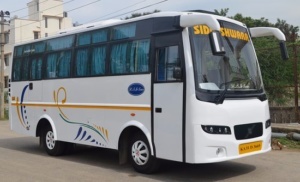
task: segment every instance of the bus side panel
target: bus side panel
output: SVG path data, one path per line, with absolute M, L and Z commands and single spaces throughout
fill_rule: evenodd
M 28 83 L 22 82 L 12 84 L 15 96 L 23 93 L 22 111 L 20 108 L 20 99 L 11 102 L 15 103 L 12 109 L 12 129 L 27 135 L 35 136 L 37 124 L 43 115 L 48 115 L 53 121 L 56 128 L 58 140 L 95 146 L 117 149 L 120 132 L 120 128 L 128 122 L 134 120 L 139 122 L 151 132 L 151 74 L 145 74 L 143 75 L 113 76 L 109 77 L 80 78 L 74 79 L 45 80 L 43 84 L 43 88 L 35 87 L 36 82 L 33 82 L 33 88 L 39 88 L 41 93 L 34 92 L 29 98 L 29 94 Z M 22 117 L 27 118 L 29 127 L 19 121 L 18 111 L 22 122 Z M 41 94 L 42 100 L 38 101 Z
M 32 112 L 31 108 L 30 108 L 23 104 L 28 102 L 28 91 L 29 89 L 28 82 L 12 82 L 11 85 L 10 109 L 10 121 L 11 129 L 17 132 L 22 134 L 31 136 L 35 136 L 35 132 L 33 129 L 36 125 L 36 121 L 34 121 L 29 117 L 28 113 Z

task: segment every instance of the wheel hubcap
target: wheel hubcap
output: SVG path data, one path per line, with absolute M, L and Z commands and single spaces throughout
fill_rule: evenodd
M 132 155 L 133 159 L 137 165 L 144 165 L 148 162 L 149 158 L 149 151 L 147 145 L 142 141 L 137 141 L 133 144 L 132 149 Z
M 52 150 L 55 146 L 55 144 L 54 135 L 52 131 L 48 131 L 46 135 L 46 144 L 48 149 Z

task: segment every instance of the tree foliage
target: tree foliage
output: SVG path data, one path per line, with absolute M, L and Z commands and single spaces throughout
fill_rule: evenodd
M 285 20 L 277 19 L 277 23 L 272 23 L 267 19 L 263 17 L 259 19 L 254 19 L 250 17 L 246 17 L 239 13 L 235 15 L 228 18 L 231 18 L 237 20 L 246 24 L 248 28 L 255 27 L 276 27 L 280 29 L 285 35 L 287 40 L 288 49 L 290 57 L 289 61 L 282 61 L 278 44 L 278 40 L 273 37 L 255 38 L 253 39 L 253 43 L 256 50 L 257 55 L 261 69 L 262 74 L 265 88 L 269 99 L 272 103 L 276 103 L 278 105 L 283 105 L 293 97 L 293 90 L 291 86 L 294 84 L 293 63 L 294 60 L 292 46 L 299 44 L 298 37 L 299 27 L 288 24 Z M 230 9 L 226 8 L 219 11 L 215 9 L 215 13 L 226 17 Z
M 222 16 L 227 16 L 228 11 L 229 13 L 229 8 L 224 8 L 226 9 L 221 9 L 220 11 L 215 9 L 214 12 L 219 15 Z
M 299 27 L 298 26 L 294 27 L 294 26 L 289 24 L 284 20 L 277 19 L 277 22 L 275 23 L 275 27 L 279 28 L 285 35 L 288 42 L 296 42 L 296 41 L 298 38 Z

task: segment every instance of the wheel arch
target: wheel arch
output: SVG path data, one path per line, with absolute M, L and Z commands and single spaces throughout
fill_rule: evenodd
M 153 154 L 153 148 L 151 138 L 151 134 L 150 132 L 144 125 L 137 121 L 130 121 L 124 125 L 120 131 L 120 134 L 118 140 L 118 146 L 117 146 L 119 153 L 119 162 L 120 164 L 124 164 L 127 162 L 128 158 L 128 148 L 130 139 L 138 132 L 142 133 L 147 139 L 150 147 L 151 153 L 152 156 Z
M 42 129 L 46 126 L 49 125 L 51 126 L 54 136 L 54 139 L 57 140 L 57 131 L 55 125 L 53 121 L 48 115 L 45 115 L 41 117 L 38 122 L 36 130 L 36 136 L 39 137 L 40 137 Z

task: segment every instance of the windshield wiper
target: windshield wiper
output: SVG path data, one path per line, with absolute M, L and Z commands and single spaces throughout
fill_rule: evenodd
M 228 90 L 228 85 L 229 85 L 236 82 L 247 81 L 252 81 L 252 79 L 250 78 L 246 78 L 248 79 L 240 79 L 234 80 L 227 82 L 225 82 L 221 84 L 220 85 L 221 88 L 224 84 L 225 87 L 224 90 L 220 95 L 219 97 L 216 97 L 216 104 L 222 104 L 225 98 L 225 96 Z

